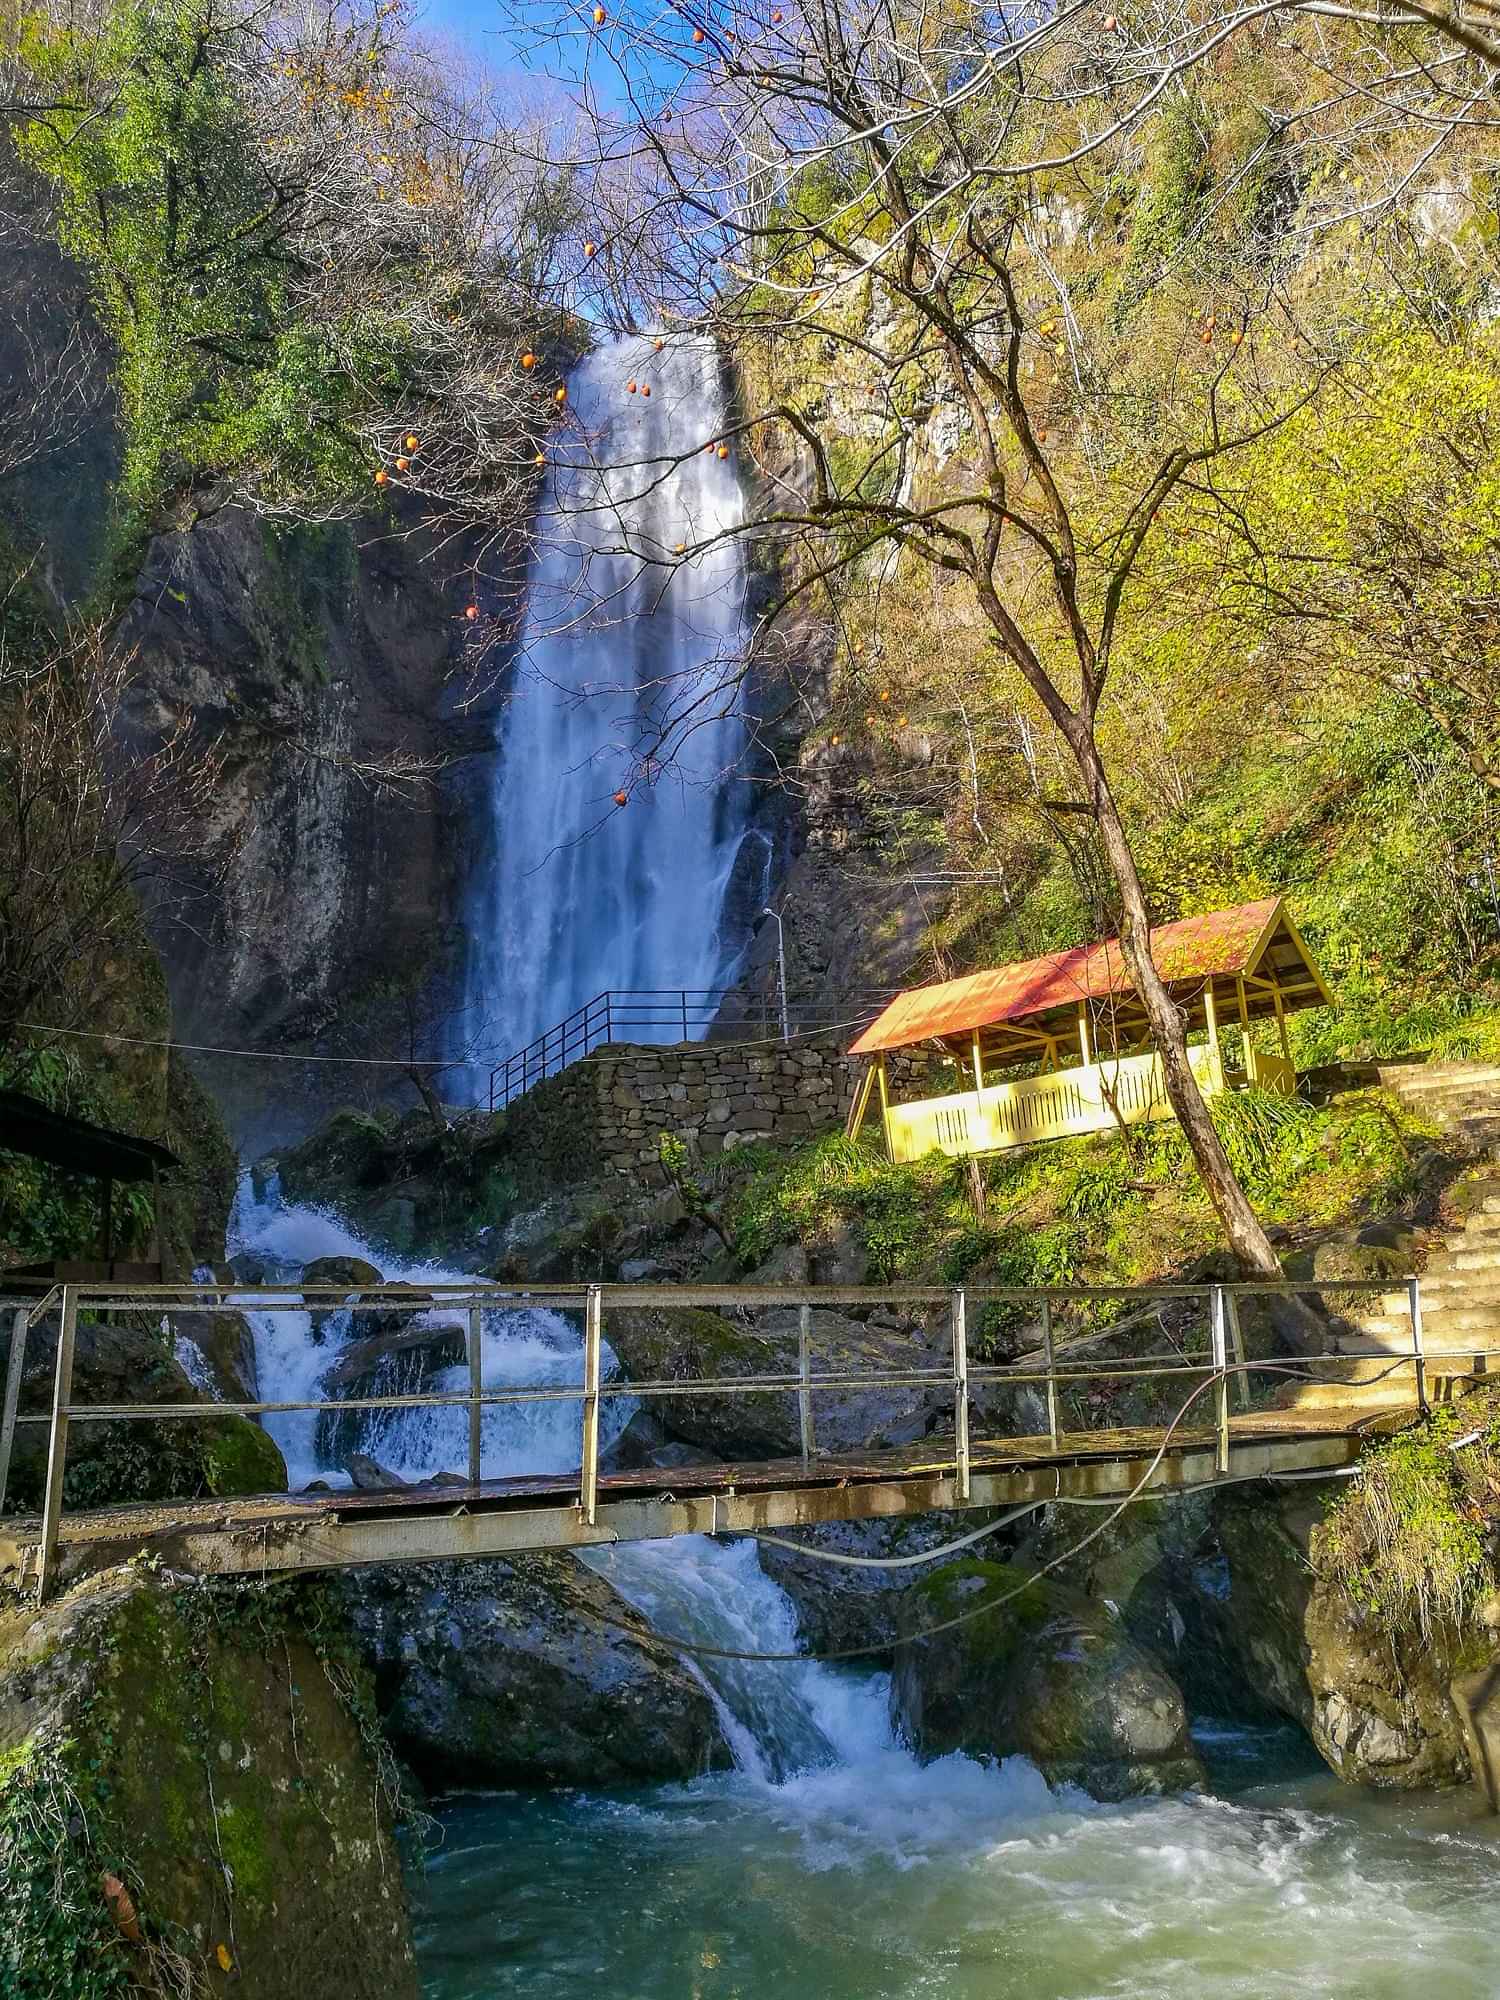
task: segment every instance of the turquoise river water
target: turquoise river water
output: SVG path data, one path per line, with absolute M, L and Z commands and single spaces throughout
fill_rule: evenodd
M 1051 1792 L 1024 1762 L 987 1770 L 958 1757 L 921 1769 L 895 1748 L 773 1782 L 742 1771 L 631 1796 L 592 1793 L 474 1798 L 442 1811 L 439 1841 L 416 1885 L 421 1961 L 429 2000 L 575 2000 L 580 1992 L 623 2000 L 1113 2000 L 1244 1996 L 1244 2000 L 1489 2000 L 1500 1993 L 1500 1926 L 1495 1897 L 1500 1835 L 1466 1798 L 1382 1800 L 1353 1794 L 1326 1775 L 1289 1773 L 1287 1741 L 1221 1734 L 1214 1744 L 1215 1794 L 1108 1807 Z

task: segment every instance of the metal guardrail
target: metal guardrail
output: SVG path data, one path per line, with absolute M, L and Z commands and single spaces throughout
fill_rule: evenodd
M 1408 1280 L 1410 1352 L 1374 1348 L 1355 1354 L 1247 1361 L 1239 1322 L 1246 1298 L 1381 1294 L 1398 1289 L 1398 1280 L 1247 1282 L 1146 1287 L 696 1286 L 604 1284 L 521 1287 L 459 1284 L 303 1287 L 59 1285 L 40 1300 L 0 1300 L 11 1321 L 9 1352 L 0 1399 L 0 1513 L 18 1425 L 47 1425 L 48 1444 L 37 1580 L 43 1598 L 57 1575 L 70 1424 L 385 1410 L 466 1408 L 468 1484 L 482 1485 L 482 1416 L 489 1405 L 575 1400 L 581 1407 L 578 1510 L 593 1527 L 598 1508 L 601 1406 L 610 1397 L 796 1395 L 802 1466 L 810 1470 L 816 1450 L 815 1395 L 896 1387 L 944 1389 L 952 1396 L 955 1485 L 961 1503 L 971 1496 L 970 1403 L 985 1385 L 1033 1386 L 1044 1394 L 1049 1442 L 1059 1445 L 1059 1393 L 1082 1383 L 1192 1376 L 1195 1396 L 1211 1386 L 1217 1469 L 1228 1470 L 1231 1383 L 1243 1408 L 1249 1403 L 1249 1374 L 1285 1375 L 1350 1362 L 1366 1368 L 1388 1359 L 1383 1375 L 1411 1369 L 1416 1405 L 1428 1407 L 1420 1280 Z M 163 1404 L 76 1405 L 72 1397 L 79 1313 L 87 1311 L 201 1311 L 207 1308 L 238 1311 L 448 1312 L 463 1315 L 468 1383 L 462 1391 L 340 1398 Z M 603 1377 L 602 1360 L 607 1310 L 617 1306 L 696 1309 L 798 1308 L 798 1363 L 794 1373 L 641 1381 Z M 874 1305 L 948 1308 L 952 1354 L 943 1366 L 854 1372 L 815 1368 L 813 1312 L 821 1307 Z M 483 1378 L 482 1315 L 488 1309 L 582 1311 L 583 1367 L 580 1383 L 488 1387 Z M 1125 1300 L 1146 1307 L 1203 1300 L 1207 1307 L 1207 1349 L 1195 1358 L 1186 1339 L 1168 1355 L 1141 1354 L 1107 1365 L 1081 1358 L 1087 1350 L 1124 1335 L 1146 1315 L 1100 1326 L 1059 1344 L 1054 1325 L 1059 1304 Z M 971 1307 L 998 1303 L 1032 1307 L 1040 1319 L 1041 1347 L 1007 1362 L 972 1362 L 969 1331 Z M 19 1398 L 30 1326 L 61 1305 L 50 1413 L 19 1413 Z
M 727 999 L 744 993 L 742 988 L 720 987 L 701 989 L 613 989 L 601 992 L 489 1071 L 489 1110 L 500 1110 L 541 1080 L 556 1074 L 602 1045 L 618 1041 L 657 1044 L 742 1040 L 756 1025 L 766 1041 L 783 1041 L 779 1018 L 772 1020 L 768 1000 L 762 997 L 758 1022 L 751 1015 L 722 1023 L 719 1017 Z M 788 1031 L 796 1037 L 866 1024 L 889 1001 L 890 992 L 854 996 L 840 1016 L 799 1014 L 791 1018 Z

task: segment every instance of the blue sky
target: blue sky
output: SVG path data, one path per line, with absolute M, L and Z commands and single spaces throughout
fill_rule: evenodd
M 494 0 L 425 0 L 421 10 L 422 25 L 433 31 L 450 35 L 486 57 L 497 66 L 503 66 L 507 52 L 504 38 L 499 32 L 502 16 Z
M 515 34 L 516 19 L 526 20 L 525 10 L 511 0 L 453 0 L 417 0 L 412 12 L 420 29 L 440 38 L 450 38 L 503 76 L 507 72 L 535 79 L 544 74 L 536 65 L 537 39 Z M 621 97 L 618 75 L 612 64 L 606 61 L 590 65 L 594 88 L 604 104 L 619 108 Z M 587 61 L 588 41 L 583 33 L 565 35 L 551 45 L 553 55 L 567 66 Z M 579 79 L 578 69 L 570 67 L 553 79 L 568 97 L 577 90 Z M 530 40 L 533 53 L 532 61 L 518 60 L 516 52 Z M 541 26 L 550 25 L 544 17 L 538 16 Z

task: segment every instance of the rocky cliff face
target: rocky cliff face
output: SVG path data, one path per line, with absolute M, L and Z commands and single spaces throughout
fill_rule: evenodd
M 472 585 L 451 583 L 428 547 L 361 523 L 286 530 L 232 510 L 152 542 L 120 631 L 139 663 L 131 726 L 149 735 L 189 715 L 226 760 L 215 825 L 204 830 L 212 862 L 186 905 L 159 907 L 153 924 L 171 985 L 177 1034 L 188 1043 L 333 1055 L 435 1055 L 461 963 L 460 915 L 491 747 L 493 695 L 466 708 L 462 609 Z M 243 1148 L 298 1134 L 334 1104 L 416 1098 L 399 1073 L 324 1062 L 278 1072 L 278 1088 L 267 1089 L 262 1064 L 207 1055 L 197 1059 Z M 398 783 L 389 773 L 403 763 L 417 774 Z
M 56 249 L 42 197 L 0 157 L 0 408 L 10 445 L 0 456 L 0 555 L 69 615 L 107 618 L 132 657 L 134 691 L 123 726 L 123 755 L 187 718 L 224 763 L 212 823 L 202 827 L 202 866 L 160 887 L 150 921 L 170 991 L 174 1035 L 179 1041 L 260 1050 L 409 1055 L 414 1035 L 440 1035 L 459 967 L 459 918 L 488 771 L 500 671 L 462 614 L 472 600 L 489 614 L 509 584 L 485 575 L 478 548 L 455 540 L 440 552 L 398 517 L 295 528 L 224 506 L 148 535 L 120 523 L 110 489 L 120 461 L 106 342 L 90 321 L 85 280 Z M 281 1072 L 269 1091 L 261 1063 L 204 1058 L 199 1068 L 243 1148 L 302 1132 L 336 1104 L 416 1096 L 398 1074 L 321 1064 Z

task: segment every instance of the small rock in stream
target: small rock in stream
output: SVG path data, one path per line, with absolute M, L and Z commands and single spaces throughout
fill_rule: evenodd
M 363 1491 L 382 1491 L 406 1489 L 409 1483 L 370 1457 L 359 1453 L 354 1453 L 347 1460 L 344 1467 L 355 1489 Z

